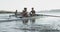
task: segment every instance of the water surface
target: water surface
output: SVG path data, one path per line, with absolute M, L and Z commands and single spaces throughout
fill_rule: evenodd
M 14 21 L 7 21 L 5 20 L 9 20 L 9 15 L 12 15 L 10 14 L 0 14 L 0 32 L 60 32 L 59 29 L 60 31 L 60 17 L 48 17 L 49 16 L 44 17 L 44 16 L 38 18 L 40 19 L 35 19 L 35 22 L 32 22 L 30 19 L 27 24 L 24 24 L 22 20 Z M 45 14 L 49 15 L 47 14 L 52 15 L 58 15 L 59 16 L 60 14 L 58 13 L 43 13 L 41 14 Z M 14 18 L 15 17 L 11 17 L 10 19 Z

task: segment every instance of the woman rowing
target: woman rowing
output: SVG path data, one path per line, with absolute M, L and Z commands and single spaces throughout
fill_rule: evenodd
M 22 16 L 23 17 L 28 17 L 27 7 L 26 9 L 25 7 L 22 13 L 21 12 Z

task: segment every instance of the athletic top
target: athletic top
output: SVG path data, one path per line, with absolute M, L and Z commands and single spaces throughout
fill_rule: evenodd
M 28 16 L 28 12 L 24 11 L 23 10 L 22 15 L 23 17 L 27 17 Z
M 34 10 L 30 12 L 32 13 L 29 15 L 34 16 L 35 15 L 35 11 Z
M 36 12 L 34 10 L 30 12 L 32 13 L 32 14 Z

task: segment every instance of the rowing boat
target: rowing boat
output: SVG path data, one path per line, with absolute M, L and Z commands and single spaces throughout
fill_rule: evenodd
M 42 18 L 40 17 L 44 15 L 42 14 L 37 14 L 34 16 L 23 17 L 20 15 L 15 16 L 17 15 L 9 15 L 9 17 L 14 17 L 24 19 L 31 19 L 36 18 L 34 19 Z

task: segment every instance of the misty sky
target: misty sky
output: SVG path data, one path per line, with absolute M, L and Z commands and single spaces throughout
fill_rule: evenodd
M 30 10 L 31 12 L 31 8 L 34 7 L 36 11 L 47 10 L 56 9 L 60 9 L 60 0 L 0 0 L 0 10 L 5 10 L 9 11 L 7 10 L 11 11 L 15 11 L 17 8 L 18 11 L 22 11 L 24 7 L 27 7 L 29 12 Z

